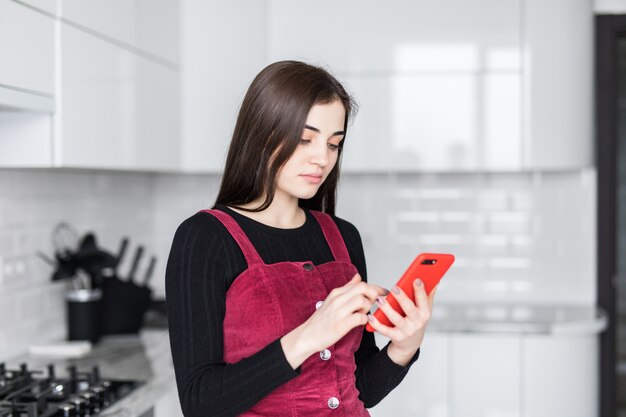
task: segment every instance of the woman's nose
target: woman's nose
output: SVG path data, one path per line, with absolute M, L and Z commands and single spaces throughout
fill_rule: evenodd
M 329 164 L 329 160 L 327 150 L 328 149 L 326 143 L 322 143 L 320 144 L 316 144 L 316 146 L 311 147 L 313 152 L 311 156 L 311 162 L 320 166 L 320 167 L 324 167 Z

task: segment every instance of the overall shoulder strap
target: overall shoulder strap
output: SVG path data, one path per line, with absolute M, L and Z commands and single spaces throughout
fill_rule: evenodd
M 254 247 L 251 242 L 237 222 L 229 215 L 223 211 L 214 209 L 215 210 L 201 210 L 201 211 L 212 215 L 218 219 L 225 227 L 237 243 L 242 251 L 249 268 L 255 265 L 264 263 L 257 251 Z
M 310 210 L 310 212 L 315 218 L 321 226 L 324 235 L 336 261 L 344 261 L 350 263 L 350 258 L 342 236 L 335 222 L 328 214 L 318 211 Z

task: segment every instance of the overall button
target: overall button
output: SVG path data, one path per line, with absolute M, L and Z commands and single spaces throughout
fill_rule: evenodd
M 314 269 L 313 265 L 309 263 L 305 263 L 304 265 L 303 263 L 303 268 L 308 271 L 312 271 Z
M 321 301 L 319 301 L 315 304 L 315 308 L 318 309 L 322 306 L 323 302 L 324 301 L 319 300 Z
M 328 407 L 332 409 L 335 409 L 339 406 L 339 402 L 338 398 L 335 397 L 331 397 L 328 401 Z
M 320 352 L 320 358 L 325 361 L 330 359 L 331 355 L 331 351 L 328 349 L 324 349 L 324 350 Z

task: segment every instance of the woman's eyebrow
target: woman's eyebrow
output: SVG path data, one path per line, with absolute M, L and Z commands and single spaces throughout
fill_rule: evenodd
M 304 128 L 307 129 L 311 130 L 317 133 L 321 133 L 320 130 L 312 126 L 305 124 Z M 345 131 L 336 131 L 330 136 L 344 135 L 345 133 Z

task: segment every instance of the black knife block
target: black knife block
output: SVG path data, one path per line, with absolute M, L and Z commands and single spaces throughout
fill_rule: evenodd
M 115 277 L 107 277 L 102 284 L 102 301 L 101 330 L 102 334 L 134 334 L 138 333 L 143 323 L 144 315 L 150 303 L 152 290 L 150 288 L 138 285 L 132 282 L 123 281 Z

